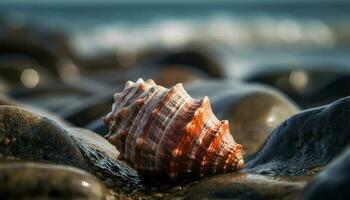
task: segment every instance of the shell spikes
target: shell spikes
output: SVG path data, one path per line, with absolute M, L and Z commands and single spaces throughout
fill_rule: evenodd
M 112 107 L 112 110 L 104 119 L 105 124 L 109 127 L 109 134 L 105 136 L 120 152 L 121 157 L 142 174 L 154 176 L 165 176 L 176 180 L 191 176 L 200 176 L 215 173 L 238 170 L 242 168 L 244 163 L 242 156 L 242 146 L 236 143 L 229 131 L 229 125 L 227 120 L 221 121 L 216 118 L 211 109 L 210 102 L 208 97 L 198 100 L 191 98 L 184 88 L 182 84 L 177 84 L 173 88 L 169 89 L 163 87 L 155 84 L 153 80 L 148 80 L 144 82 L 141 78 L 135 82 L 127 81 L 124 91 L 114 96 L 115 101 Z

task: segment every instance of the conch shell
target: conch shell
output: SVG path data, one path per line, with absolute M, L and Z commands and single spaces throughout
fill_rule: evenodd
M 219 121 L 212 112 L 208 97 L 198 100 L 191 98 L 180 83 L 169 89 L 163 87 L 155 84 L 153 80 L 147 80 L 145 83 L 142 79 L 138 79 L 136 83 L 129 81 L 126 84 L 123 92 L 114 94 L 114 103 L 111 111 L 104 119 L 105 124 L 109 127 L 109 134 L 105 136 L 120 152 L 120 158 L 126 161 L 139 172 L 142 174 L 154 176 L 164 175 L 176 180 L 182 178 L 190 176 L 202 176 L 207 174 L 238 170 L 243 167 L 244 162 L 242 158 L 242 146 L 236 143 L 229 131 L 229 125 L 227 120 Z

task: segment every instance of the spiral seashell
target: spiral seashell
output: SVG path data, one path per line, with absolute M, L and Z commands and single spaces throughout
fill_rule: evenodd
M 208 97 L 198 100 L 191 98 L 180 83 L 169 89 L 163 87 L 155 84 L 153 80 L 147 80 L 145 83 L 142 79 L 138 79 L 136 83 L 129 81 L 126 84 L 123 92 L 114 94 L 114 103 L 111 111 L 104 119 L 105 124 L 109 127 L 109 133 L 106 137 L 120 152 L 120 159 L 123 159 L 142 174 L 154 176 L 162 175 L 168 176 L 173 179 L 178 179 L 190 176 L 202 176 L 207 174 L 238 170 L 242 168 L 244 163 L 242 156 L 242 146 L 234 141 L 229 131 L 229 125 L 227 120 L 219 121 L 212 112 Z

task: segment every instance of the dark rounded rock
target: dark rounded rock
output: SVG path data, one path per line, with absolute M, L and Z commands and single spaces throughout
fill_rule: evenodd
M 330 103 L 338 99 L 350 95 L 350 75 L 346 66 L 332 64 L 329 66 L 323 64 L 316 66 L 306 66 L 290 68 L 284 68 L 279 66 L 275 69 L 271 69 L 271 67 L 265 67 L 265 70 L 256 70 L 255 73 L 244 79 L 249 82 L 257 82 L 267 84 L 276 87 L 285 93 L 302 107 L 307 108 L 318 106 Z
M 298 112 L 298 107 L 281 93 L 271 88 L 260 85 L 247 84 L 243 84 L 239 82 L 231 81 L 205 80 L 207 81 L 200 82 L 186 86 L 186 90 L 195 98 L 201 98 L 204 96 L 209 96 L 211 101 L 212 108 L 216 116 L 220 119 L 228 119 L 230 123 L 230 129 L 231 133 L 237 142 L 243 145 L 243 149 L 246 155 L 251 155 L 256 152 L 270 134 L 272 130 L 290 116 Z
M 185 84 L 209 78 L 221 78 L 225 76 L 224 71 L 220 63 L 216 60 L 214 55 L 202 48 L 187 48 L 174 51 L 161 50 L 156 56 L 150 56 L 150 59 L 146 59 L 142 62 L 137 64 L 138 66 L 128 70 L 120 70 L 117 72 L 112 70 L 99 73 L 94 76 L 94 79 L 112 85 L 123 85 L 128 80 L 135 80 L 139 78 L 148 79 L 153 79 L 156 83 L 167 87 L 171 87 L 180 82 Z
M 12 54 L 21 55 L 29 58 L 33 60 L 41 66 L 43 71 L 44 70 L 53 76 L 63 80 L 72 80 L 79 75 L 79 70 L 71 58 L 61 51 L 59 47 L 54 44 L 50 39 L 44 38 L 43 34 L 36 33 L 29 30 L 9 30 L 0 35 L 0 54 Z
M 117 76 L 116 74 L 111 72 L 104 74 L 100 77 L 95 77 L 100 80 L 110 85 L 116 85 L 123 86 L 127 80 L 137 80 L 139 77 L 145 80 L 149 79 L 153 79 L 156 83 L 161 85 L 165 87 L 171 87 L 178 83 L 183 83 L 185 84 L 208 78 L 211 76 L 197 68 L 191 66 L 175 64 L 169 65 L 171 64 L 165 65 L 157 65 L 151 64 L 153 65 L 143 65 L 125 72 L 119 72 Z
M 24 55 L 12 54 L 2 53 L 4 54 L 0 54 L 0 92 L 9 92 L 14 91 L 20 89 L 24 89 L 33 88 L 47 84 L 55 79 L 54 75 L 50 73 L 42 66 L 34 60 Z
M 85 126 L 98 118 L 102 121 L 102 117 L 110 110 L 113 103 L 113 92 L 112 91 L 105 93 L 84 98 L 77 101 L 74 101 L 58 112 L 60 116 L 76 126 L 81 127 Z
M 109 131 L 108 127 L 107 127 L 101 119 L 102 118 L 98 118 L 96 119 L 85 126 L 85 128 L 86 128 L 95 132 L 102 136 L 106 135 Z
M 13 157 L 17 159 L 30 160 L 60 164 L 64 164 L 77 167 L 88 171 L 99 176 L 102 180 L 111 179 L 117 189 L 127 185 L 130 190 L 137 188 L 142 188 L 138 174 L 125 163 L 117 159 L 119 152 L 102 137 L 90 131 L 83 129 L 65 127 L 67 131 L 49 119 L 35 115 L 35 114 L 18 107 L 10 106 L 0 106 L 0 154 L 6 157 Z
M 29 110 L 42 116 L 44 116 L 54 121 L 60 125 L 61 126 L 69 126 L 70 124 L 62 119 L 58 116 L 52 113 L 42 109 L 35 107 L 22 104 L 19 102 L 7 96 L 0 93 L 0 106 L 3 105 L 9 105 L 21 107 L 25 108 Z
M 11 156 L 22 159 L 28 160 L 45 161 L 62 164 L 72 165 L 77 167 L 84 168 L 84 158 L 79 149 L 71 138 L 67 134 L 65 130 L 61 128 L 54 122 L 44 117 L 39 116 L 22 108 L 14 106 L 0 106 L 0 141 L 4 141 L 8 140 L 7 144 L 0 145 L 0 153 L 6 156 Z
M 221 64 L 218 62 L 213 54 L 201 47 L 197 47 L 199 48 L 186 48 L 168 53 L 162 56 L 157 60 L 154 62 L 160 65 L 176 65 L 191 66 L 200 70 L 210 75 L 210 77 L 215 78 L 221 78 L 225 76 Z
M 0 191 L 1 199 L 73 199 L 96 200 L 111 200 L 115 198 L 112 195 L 100 181 L 90 174 L 82 170 L 75 168 L 61 165 L 43 164 L 27 162 L 9 162 L 3 163 L 0 163 Z
M 173 194 L 174 198 L 176 197 L 186 199 L 237 199 L 248 200 L 255 199 L 253 200 L 288 199 L 297 199 L 300 195 L 309 178 L 310 177 L 280 178 L 267 177 L 254 174 L 230 173 L 208 178 L 188 187 L 183 191 Z
M 166 87 L 171 87 L 180 82 L 185 84 L 202 80 L 206 78 L 209 78 L 210 76 L 204 72 L 198 69 L 191 66 L 175 64 L 169 64 L 165 65 L 162 65 L 154 67 L 155 72 L 154 73 L 152 77 L 156 83 L 162 85 Z
M 250 172 L 273 175 L 285 175 L 289 176 L 310 174 L 318 170 L 326 165 L 343 151 L 350 144 L 350 134 L 349 130 L 350 124 L 350 97 L 346 97 L 326 106 L 325 106 L 304 111 L 293 116 L 284 122 L 277 128 L 273 132 L 259 152 L 250 160 L 246 164 L 244 170 Z
M 304 197 L 307 200 L 312 200 L 335 199 L 350 199 L 350 190 L 349 192 L 350 184 L 350 148 L 348 148 L 346 152 L 345 152 L 334 161 L 322 172 L 316 176 L 316 177 L 307 187 Z
M 58 111 L 66 107 L 73 102 L 78 102 L 81 98 L 85 98 L 90 95 L 94 93 L 92 88 L 86 88 L 90 86 L 86 86 L 84 87 L 77 83 L 73 86 L 64 83 L 58 82 L 53 83 L 34 88 L 31 89 L 25 88 L 14 90 L 9 94 L 11 97 L 24 103 L 48 110 L 53 111 Z

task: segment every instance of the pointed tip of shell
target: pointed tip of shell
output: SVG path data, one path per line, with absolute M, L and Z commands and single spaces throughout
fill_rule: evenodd
M 176 158 L 176 156 L 177 158 L 179 154 L 179 150 L 180 149 L 176 148 L 172 150 L 171 153 L 172 157 Z
M 125 85 L 124 89 L 126 89 L 133 85 L 135 83 L 130 80 L 128 80 Z
M 147 82 L 146 83 L 153 85 L 156 85 L 155 81 L 153 79 L 149 79 L 145 81 Z
M 130 112 L 128 107 L 123 108 L 122 110 L 120 110 L 119 114 L 122 119 L 124 119 L 128 117 L 129 113 Z
M 210 104 L 210 100 L 208 96 L 204 96 L 202 100 L 202 101 L 207 103 L 208 101 Z
M 113 135 L 111 135 L 106 138 L 111 144 L 116 145 L 118 143 L 119 139 L 119 137 L 115 134 Z
M 146 90 L 148 86 L 154 86 L 157 84 L 153 81 L 155 80 L 149 79 L 145 81 L 141 78 L 139 78 L 135 81 L 137 82 L 134 82 L 130 80 L 127 81 L 125 85 L 124 90 L 128 88 L 137 85 L 140 90 L 144 91 Z
M 136 145 L 138 148 L 142 148 L 145 144 L 145 140 L 142 138 L 140 137 L 136 139 Z
M 140 87 L 145 87 L 144 83 L 145 84 L 147 82 L 143 82 L 145 81 L 141 78 L 138 78 L 136 82 L 134 82 L 130 80 L 127 81 L 125 85 L 124 90 L 136 84 L 141 85 L 144 85 L 142 86 Z
M 243 168 L 244 164 L 244 160 L 243 159 L 239 159 L 238 163 L 237 161 L 236 169 L 239 170 Z
M 145 82 L 141 82 L 139 85 L 139 90 L 141 91 L 145 91 L 147 88 L 147 86 Z
M 145 81 L 141 78 L 138 78 L 136 82 L 136 83 L 140 83 Z

